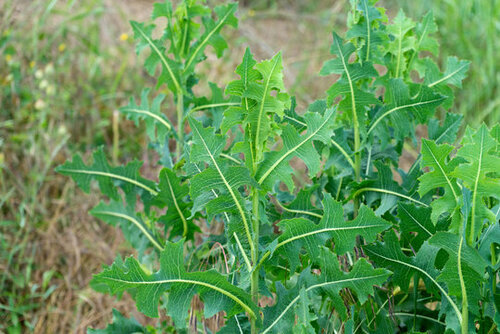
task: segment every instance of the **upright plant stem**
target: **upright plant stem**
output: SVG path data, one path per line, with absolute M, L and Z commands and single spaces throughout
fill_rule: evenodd
M 259 295 L 258 287 L 259 283 L 259 268 L 257 268 L 259 243 L 259 193 L 258 189 L 254 188 L 252 190 L 253 218 L 253 225 L 254 241 L 253 239 L 254 246 L 252 254 L 252 264 L 254 268 L 251 277 L 251 293 L 253 302 L 258 305 Z M 251 333 L 256 334 L 257 330 L 255 322 L 255 319 L 252 319 L 251 326 Z
M 360 143 L 360 139 L 359 126 L 358 122 L 354 122 L 354 149 L 355 153 L 354 158 L 354 163 L 355 181 L 359 183 L 360 181 L 361 183 L 361 166 Z M 360 202 L 358 197 L 357 197 L 355 198 L 354 199 L 354 217 L 356 217 L 358 213 Z
M 183 149 L 183 145 L 184 139 L 183 141 L 184 133 L 184 113 L 183 96 L 182 92 L 178 92 L 177 95 L 177 127 L 178 125 L 177 132 L 178 139 L 176 142 L 176 156 L 177 162 L 179 161 L 182 154 Z
M 253 302 L 257 305 L 259 300 L 259 266 L 257 265 L 259 260 L 259 230 L 260 226 L 259 215 L 259 191 L 256 187 L 252 187 L 252 194 L 253 232 L 253 245 L 254 245 L 251 256 L 252 261 L 253 271 L 251 275 L 251 294 Z M 261 149 L 256 142 L 255 148 L 253 154 L 253 174 L 257 173 L 257 162 L 261 152 Z M 257 334 L 256 319 L 252 317 L 251 324 L 251 334 Z

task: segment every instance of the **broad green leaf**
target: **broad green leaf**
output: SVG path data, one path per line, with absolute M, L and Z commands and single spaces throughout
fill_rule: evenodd
M 244 185 L 251 185 L 255 182 L 251 178 L 248 169 L 242 166 L 233 166 L 229 167 L 222 164 L 219 157 L 225 144 L 225 138 L 221 135 L 215 135 L 213 128 L 205 128 L 193 118 L 189 118 L 189 123 L 191 127 L 193 135 L 193 144 L 190 154 L 190 159 L 192 163 L 203 162 L 207 162 L 210 166 L 192 179 L 190 193 L 194 201 L 203 194 L 210 194 L 214 189 L 223 192 L 218 196 L 206 202 L 207 210 L 210 214 L 215 214 L 225 212 L 229 212 L 234 213 L 228 223 L 229 238 L 236 233 L 242 242 L 247 242 L 250 248 L 253 249 L 252 237 L 252 233 L 249 216 L 245 208 L 245 204 L 238 188 Z
M 378 62 L 381 55 L 379 50 L 388 37 L 380 29 L 380 23 L 387 17 L 383 17 L 381 12 L 374 6 L 377 1 L 367 0 L 362 0 L 357 3 L 357 10 L 362 13 L 363 19 L 359 20 L 356 25 L 352 26 L 348 31 L 346 35 L 347 38 L 361 38 L 365 41 L 359 52 L 363 61 L 368 61 L 374 57 Z
M 376 201 L 381 201 L 375 213 L 377 215 L 382 215 L 386 212 L 393 209 L 397 205 L 398 200 L 405 199 L 424 206 L 428 206 L 425 204 L 418 200 L 411 196 L 408 196 L 397 182 L 393 180 L 393 176 L 392 171 L 389 166 L 385 165 L 380 161 L 376 161 L 373 165 L 377 168 L 376 179 L 368 179 L 358 184 L 354 185 L 350 199 L 358 197 L 360 194 L 365 193 L 366 203 L 372 207 Z
M 248 82 L 248 88 L 242 96 L 255 102 L 253 103 L 248 102 L 248 114 L 246 121 L 250 128 L 250 134 L 254 147 L 262 147 L 267 140 L 271 132 L 271 127 L 273 116 L 283 117 L 285 109 L 290 103 L 288 94 L 285 93 L 285 87 L 283 81 L 283 69 L 281 53 L 278 53 L 270 60 L 263 61 L 255 65 L 255 69 L 259 72 L 262 79 L 261 82 Z M 260 161 L 261 157 L 257 157 L 257 162 Z M 244 98 L 243 103 L 246 103 Z
M 418 277 L 422 278 L 426 286 L 430 291 L 438 289 L 442 296 L 452 307 L 454 312 L 453 316 L 457 318 L 461 322 L 461 313 L 457 305 L 445 289 L 438 283 L 437 279 L 439 272 L 434 266 L 435 259 L 437 254 L 437 249 L 431 246 L 425 241 L 415 257 L 410 257 L 404 254 L 400 247 L 398 238 L 394 232 L 391 230 L 385 234 L 383 243 L 377 242 L 376 244 L 363 246 L 363 249 L 368 257 L 381 267 L 389 269 L 393 272 L 392 281 L 404 291 L 408 291 L 410 281 L 418 282 Z
M 144 89 L 141 95 L 141 102 L 138 106 L 134 98 L 131 98 L 128 105 L 119 109 L 127 118 L 134 121 L 137 127 L 139 125 L 139 121 L 144 121 L 146 125 L 146 132 L 151 141 L 156 141 L 162 144 L 165 143 L 168 133 L 173 127 L 167 118 L 160 110 L 161 104 L 165 97 L 162 93 L 155 98 L 150 106 L 148 101 L 149 89 Z
M 206 97 L 198 98 L 193 101 L 195 106 L 189 111 L 191 112 L 204 110 L 201 120 L 203 124 L 207 124 L 216 128 L 220 128 L 222 123 L 224 114 L 226 110 L 240 104 L 241 103 L 224 98 L 224 93 L 222 89 L 218 87 L 215 83 L 209 82 L 209 86 L 211 91 L 211 97 L 209 98 Z
M 324 213 L 322 218 L 318 224 L 304 218 L 296 218 L 280 221 L 278 224 L 282 233 L 270 247 L 272 253 L 283 254 L 290 261 L 291 271 L 294 272 L 299 262 L 298 257 L 300 250 L 305 247 L 311 259 L 316 259 L 319 255 L 319 250 L 318 245 L 324 245 L 327 240 L 333 239 L 335 246 L 335 252 L 340 255 L 352 250 L 354 248 L 357 236 L 362 236 L 367 243 L 373 242 L 377 234 L 389 228 L 391 224 L 380 218 L 375 216 L 372 210 L 365 206 L 361 207 L 357 217 L 351 221 L 345 221 L 342 205 L 338 202 L 334 201 L 329 194 L 325 194 L 323 202 Z
M 487 127 L 483 124 L 476 132 L 468 128 L 462 142 L 462 146 L 457 152 L 457 157 L 465 160 L 466 162 L 461 164 L 453 171 L 451 175 L 462 180 L 465 186 L 472 191 L 472 205 L 469 231 L 472 231 L 468 239 L 469 246 L 475 241 L 481 230 L 485 219 L 489 220 L 492 223 L 496 222 L 496 216 L 489 208 L 487 204 L 487 198 L 492 197 L 500 201 L 500 178 L 498 178 L 498 172 L 500 169 L 500 157 L 496 151 L 497 143 L 491 136 Z
M 468 306 L 471 313 L 478 315 L 479 310 L 479 301 L 481 297 L 480 288 L 480 284 L 484 279 L 485 270 L 487 265 L 486 261 L 480 256 L 477 250 L 467 245 L 463 239 L 458 235 L 447 232 L 438 232 L 429 240 L 429 244 L 433 245 L 448 252 L 449 258 L 437 280 L 445 283 L 448 289 L 450 295 L 462 298 L 462 289 L 461 284 L 463 284 L 467 294 Z
M 188 239 L 193 239 L 195 232 L 199 232 L 201 230 L 192 222 L 190 208 L 192 207 L 192 203 L 188 203 L 184 200 L 189 194 L 189 187 L 187 183 L 181 183 L 181 179 L 177 177 L 174 171 L 165 168 L 160 172 L 159 179 L 159 193 L 154 199 L 155 206 L 162 208 L 167 206 L 167 211 L 159 220 L 165 223 L 165 232 L 169 231 L 171 238 L 180 235 Z
M 453 106 L 454 94 L 452 87 L 453 86 L 460 88 L 462 87 L 462 82 L 465 78 L 470 65 L 470 61 L 460 60 L 455 57 L 448 57 L 447 61 L 446 70 L 442 74 L 435 62 L 426 57 L 422 62 L 421 61 L 424 73 L 424 84 L 434 89 L 446 98 L 442 105 L 444 109 L 449 109 Z
M 237 3 L 228 3 L 230 4 L 217 6 L 214 10 L 218 18 L 215 22 L 211 17 L 204 16 L 202 21 L 205 29 L 204 33 L 200 36 L 198 40 L 190 46 L 189 51 L 190 49 L 184 68 L 184 73 L 189 73 L 193 70 L 192 67 L 196 65 L 204 56 L 203 52 L 207 45 L 211 45 L 214 49 L 218 57 L 222 57 L 222 52 L 227 48 L 227 44 L 221 35 L 219 34 L 222 28 L 226 25 L 237 27 L 238 23 L 238 20 L 234 14 L 237 9 L 238 5 Z
M 335 255 L 325 248 L 318 247 L 321 255 L 316 262 L 321 269 L 321 273 L 318 277 L 308 274 L 302 274 L 294 287 L 287 291 L 281 284 L 277 284 L 277 301 L 275 305 L 264 310 L 264 323 L 262 333 L 283 333 L 290 332 L 294 325 L 295 321 L 295 312 L 292 312 L 301 301 L 304 296 L 321 295 L 325 294 L 334 299 L 338 299 L 339 291 L 346 288 L 351 290 L 362 304 L 366 301 L 369 295 L 373 295 L 373 285 L 379 285 L 385 282 L 390 275 L 389 271 L 382 269 L 375 269 L 363 258 L 359 259 L 353 266 L 350 272 L 343 272 Z
M 112 310 L 113 316 L 112 323 L 108 325 L 105 329 L 93 329 L 89 328 L 87 331 L 87 334 L 137 334 L 141 333 L 146 334 L 152 332 L 145 328 L 134 318 L 127 318 L 122 315 L 118 310 L 114 309 Z
M 221 129 L 222 133 L 226 133 L 230 129 L 236 125 L 240 124 L 244 118 L 249 113 L 249 109 L 255 105 L 255 101 L 243 97 L 244 94 L 249 88 L 250 83 L 254 83 L 262 79 L 261 73 L 254 68 L 257 63 L 254 59 L 249 48 L 246 48 L 243 58 L 242 63 L 236 67 L 235 73 L 239 75 L 240 79 L 232 81 L 227 85 L 225 92 L 230 95 L 237 96 L 243 99 L 240 106 L 234 106 L 225 111 Z
M 328 109 L 323 116 L 317 113 L 308 113 L 304 116 L 307 127 L 307 133 L 300 134 L 293 126 L 289 125 L 283 126 L 281 135 L 283 142 L 283 148 L 279 151 L 273 151 L 265 154 L 263 162 L 260 163 L 255 177 L 258 183 L 267 189 L 271 189 L 274 184 L 280 181 L 285 183 L 291 192 L 294 188 L 294 184 L 291 176 L 293 171 L 289 163 L 292 158 L 296 156 L 300 158 L 307 166 L 311 177 L 319 171 L 320 167 L 321 158 L 314 147 L 313 141 L 321 141 L 325 144 L 328 144 L 332 135 L 331 127 L 333 123 L 334 113 L 332 109 Z
M 448 161 L 450 153 L 455 149 L 447 144 L 436 145 L 433 141 L 427 140 L 423 138 L 421 150 L 422 156 L 421 168 L 432 168 L 428 172 L 423 174 L 419 179 L 420 183 L 418 192 L 421 196 L 438 188 L 444 188 L 444 194 L 440 197 L 433 200 L 431 204 L 432 210 L 431 218 L 434 224 L 443 213 L 449 213 L 451 217 L 459 218 L 460 190 L 456 179 L 451 173 L 459 163 L 459 160 Z M 454 228 L 456 229 L 456 223 Z
M 470 65 L 470 61 L 464 60 L 460 60 L 456 57 L 448 57 L 445 72 L 441 74 L 439 71 L 431 70 L 429 69 L 425 74 L 425 79 L 424 83 L 428 85 L 429 87 L 445 85 L 452 85 L 456 87 L 461 88 L 462 86 L 462 82 L 465 78 Z
M 85 165 L 80 155 L 74 155 L 73 160 L 65 163 L 57 167 L 56 171 L 64 175 L 71 176 L 80 188 L 87 193 L 90 193 L 91 180 L 96 180 L 103 194 L 116 201 L 120 199 L 117 187 L 121 188 L 126 196 L 129 207 L 135 207 L 136 196 L 140 195 L 147 211 L 151 203 L 152 198 L 158 194 L 156 184 L 152 181 L 146 179 L 140 176 L 139 171 L 143 162 L 133 161 L 125 166 L 113 167 L 108 164 L 103 149 L 99 148 L 93 153 L 93 165 Z
M 109 267 L 105 267 L 101 273 L 95 275 L 91 283 L 96 289 L 114 294 L 120 294 L 126 291 L 134 291 L 134 297 L 139 311 L 150 317 L 158 317 L 158 309 L 160 298 L 164 293 L 168 291 L 168 301 L 166 307 L 168 315 L 172 317 L 178 328 L 184 328 L 192 297 L 198 293 L 205 306 L 205 311 L 208 317 L 219 311 L 225 311 L 229 317 L 245 311 L 252 318 L 258 317 L 258 309 L 247 293 L 228 282 L 224 276 L 212 270 L 204 272 L 189 272 L 185 270 L 183 253 L 184 241 L 182 240 L 176 243 L 167 243 L 160 256 L 160 268 L 157 272 L 151 273 L 146 272 L 134 258 L 130 257 L 123 263 L 119 258 Z
M 139 257 L 142 257 L 146 249 L 153 246 L 158 250 L 163 250 L 162 242 L 158 240 L 155 234 L 150 227 L 146 225 L 142 218 L 135 213 L 130 207 L 126 206 L 125 207 L 121 201 L 112 201 L 108 204 L 101 202 L 89 212 L 94 216 L 114 226 L 118 224 L 123 232 L 126 239 L 139 253 Z
M 388 84 L 384 107 L 378 112 L 368 131 L 368 134 L 378 127 L 380 128 L 378 132 L 379 136 L 385 136 L 390 133 L 386 127 L 380 127 L 381 123 L 394 127 L 396 138 L 401 140 L 408 136 L 414 136 L 414 126 L 417 124 L 424 124 L 433 116 L 436 108 L 447 98 L 434 92 L 434 90 L 422 85 L 413 85 L 409 86 L 404 83 L 402 79 L 390 79 Z
M 440 144 L 444 143 L 453 144 L 457 138 L 457 134 L 463 119 L 463 115 L 451 113 L 448 112 L 441 126 L 439 120 L 434 118 L 429 121 L 428 126 L 428 133 L 429 139 L 434 141 L 436 144 Z
M 416 44 L 416 37 L 409 33 L 415 27 L 415 23 L 411 19 L 407 17 L 401 8 L 400 10 L 394 19 L 393 24 L 387 26 L 387 32 L 393 36 L 387 47 L 387 51 L 390 55 L 390 59 L 386 64 L 395 79 L 401 77 L 407 68 L 408 56 L 408 51 L 414 51 Z
M 366 110 L 368 106 L 379 103 L 373 94 L 359 89 L 356 84 L 357 81 L 366 78 L 371 78 L 377 76 L 377 72 L 369 62 L 361 63 L 349 63 L 349 59 L 351 55 L 355 50 L 355 46 L 351 43 L 344 43 L 342 39 L 335 33 L 333 33 L 333 42 L 330 51 L 336 58 L 326 61 L 320 71 L 320 75 L 340 74 L 341 78 L 328 89 L 328 102 L 330 106 L 338 96 L 342 96 L 343 98 L 338 107 L 340 111 L 346 112 L 348 118 L 353 124 L 355 130 L 359 128 L 362 134 L 365 130 Z
M 138 40 L 136 51 L 139 55 L 146 46 L 150 48 L 151 52 L 145 62 L 145 67 L 150 75 L 154 75 L 157 66 L 160 65 L 162 69 L 161 74 L 158 79 L 158 87 L 165 83 L 169 89 L 177 94 L 182 93 L 180 70 L 180 64 L 166 56 L 164 42 L 163 38 L 159 40 L 153 39 L 152 35 L 155 25 L 147 25 L 133 21 L 130 21 L 131 25 L 135 35 L 136 40 Z
M 436 229 L 431 220 L 431 208 L 423 207 L 417 207 L 416 205 L 409 203 L 400 203 L 398 205 L 398 216 L 400 219 L 400 226 L 403 237 L 409 241 L 415 251 L 419 250 L 424 241 L 435 235 Z
M 434 17 L 432 11 L 429 11 L 423 18 L 421 22 L 417 22 L 415 29 L 417 39 L 416 44 L 416 55 L 421 51 L 427 51 L 437 56 L 439 51 L 439 44 L 436 39 L 431 36 L 433 34 L 437 32 L 438 28 L 435 22 Z
M 500 261 L 496 260 L 496 262 L 494 265 L 493 263 L 491 247 L 495 247 L 495 244 L 500 245 L 500 224 L 496 223 L 489 226 L 484 232 L 481 237 L 478 250 L 481 256 L 487 261 L 494 271 L 500 269 Z

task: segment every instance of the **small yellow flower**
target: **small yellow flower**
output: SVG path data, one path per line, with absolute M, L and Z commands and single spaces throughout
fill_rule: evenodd
M 8 54 L 5 56 L 6 61 L 9 62 L 12 60 L 12 55 Z
M 36 64 L 35 61 L 31 61 L 29 64 L 30 68 L 34 68 Z
M 129 37 L 127 33 L 122 33 L 120 36 L 120 40 L 123 41 L 129 40 L 128 39 Z
M 252 17 L 255 16 L 256 13 L 255 10 L 251 9 L 248 11 L 248 16 Z
M 58 48 L 59 52 L 63 52 L 66 48 L 66 44 L 64 43 L 60 43 L 62 44 L 59 44 Z

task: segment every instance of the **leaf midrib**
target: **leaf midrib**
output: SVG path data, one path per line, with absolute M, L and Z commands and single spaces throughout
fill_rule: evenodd
M 212 153 L 208 147 L 203 137 L 195 125 L 192 130 L 196 131 L 198 136 L 203 144 L 205 150 L 209 156 L 218 173 L 236 205 L 236 206 L 241 217 L 243 222 L 246 234 L 251 249 L 253 252 L 254 246 L 252 240 L 253 240 L 250 231 L 246 217 L 241 205 L 236 197 L 233 190 L 227 181 L 225 177 L 219 167 Z
M 144 32 L 136 22 L 132 22 L 131 24 L 137 29 L 150 46 L 155 52 L 159 57 L 169 73 L 172 80 L 176 89 L 178 94 L 181 94 L 181 88 L 179 83 L 167 61 L 165 57 L 156 46 L 152 41 Z
M 385 273 L 383 274 L 375 275 L 362 277 L 358 277 L 341 280 L 335 281 L 324 282 L 316 284 L 306 288 L 306 292 L 308 292 L 319 287 L 322 287 L 327 285 L 340 284 L 353 281 L 359 281 L 373 279 L 380 277 L 388 276 Z M 279 316 L 261 333 L 263 334 L 268 333 L 279 321 L 300 298 L 300 295 L 299 295 L 293 299 Z
M 215 27 L 207 36 L 198 46 L 195 50 L 195 51 L 189 59 L 187 63 L 183 72 L 185 72 L 190 66 L 192 62 L 200 50 L 201 50 L 211 37 L 219 28 L 226 20 L 229 15 L 231 14 L 232 10 L 233 9 L 229 9 L 228 11 L 219 22 Z
M 367 134 L 370 134 L 380 121 L 387 116 L 396 111 L 401 109 L 408 108 L 417 107 L 423 105 L 432 103 L 440 101 L 444 99 L 444 97 L 440 97 L 432 100 L 418 102 L 405 105 L 398 106 L 393 108 L 386 112 L 377 119 L 369 129 Z
M 253 318 L 255 318 L 255 313 L 250 306 L 249 306 L 239 298 L 230 292 L 218 287 L 215 285 L 201 281 L 188 279 L 170 279 L 151 281 L 130 281 L 109 277 L 103 277 L 103 279 L 109 280 L 122 283 L 134 285 L 146 285 L 159 284 L 178 283 L 182 283 L 200 285 L 214 290 L 228 297 L 234 301 L 242 307 Z
M 116 174 L 104 172 L 75 169 L 60 168 L 59 167 L 58 172 L 75 173 L 82 174 L 95 175 L 104 176 L 112 178 L 121 180 L 135 185 L 146 190 L 152 194 L 154 196 L 158 195 L 158 192 L 157 192 L 146 185 L 137 181 L 133 179 Z
M 277 57 L 273 65 L 269 75 L 267 78 L 264 91 L 263 96 L 260 102 L 260 108 L 258 116 L 256 132 L 255 145 L 256 148 L 259 144 L 260 140 L 260 131 L 261 125 L 265 102 L 266 101 L 269 88 L 269 84 L 278 63 L 279 59 Z
M 182 221 L 183 225 L 183 236 L 184 238 L 187 234 L 188 228 L 187 221 L 179 206 L 169 178 L 168 173 L 166 177 L 167 182 L 171 195 L 175 207 Z
M 161 251 L 163 251 L 164 248 L 159 245 L 159 244 L 153 237 L 144 227 L 141 223 L 134 218 L 128 215 L 111 211 L 92 211 L 92 214 L 101 215 L 106 215 L 124 219 L 129 221 L 134 224 L 137 228 L 139 228 L 144 235 L 148 238 L 153 245 Z
M 169 130 L 171 129 L 170 123 L 169 125 L 168 122 L 158 115 L 155 114 L 147 110 L 132 108 L 122 108 L 121 111 L 126 112 L 130 112 L 134 113 L 143 114 L 151 117 L 156 119 L 157 120 Z
M 445 177 L 446 181 L 451 189 L 456 203 L 458 204 L 458 197 L 455 191 L 453 185 L 452 187 L 451 181 L 448 177 L 443 168 L 430 148 L 425 140 L 423 142 L 430 153 L 433 159 L 438 166 L 441 173 L 444 177 Z
M 324 122 L 312 133 L 308 136 L 301 142 L 281 156 L 264 174 L 258 181 L 259 184 L 262 184 L 264 181 L 272 172 L 284 159 L 297 150 L 303 145 L 313 138 L 320 130 L 322 130 L 331 117 L 331 114 L 330 116 L 326 118 Z
M 428 273 L 424 270 L 418 267 L 408 263 L 402 261 L 397 259 L 389 258 L 379 253 L 374 252 L 373 250 L 367 249 L 366 250 L 367 252 L 371 252 L 377 256 L 382 258 L 390 262 L 398 263 L 399 264 L 411 268 L 420 272 L 430 279 L 433 284 L 436 285 L 441 292 L 447 299 L 450 304 L 453 308 L 458 318 L 460 323 L 462 322 L 462 317 L 460 312 L 457 306 L 448 294 L 441 285 L 439 285 L 435 279 Z

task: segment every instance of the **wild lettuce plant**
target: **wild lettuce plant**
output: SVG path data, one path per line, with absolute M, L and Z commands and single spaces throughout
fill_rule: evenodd
M 210 82 L 211 97 L 197 96 L 192 88 L 200 82 L 195 66 L 205 59 L 209 47 L 220 57 L 228 45 L 220 33 L 227 26 L 237 27 L 236 3 L 218 6 L 213 11 L 197 1 L 180 1 L 175 10 L 169 0 L 154 6 L 153 20 L 163 17 L 167 22 L 160 39 L 151 37 L 155 25 L 132 22 L 138 53 L 148 53 L 144 68 L 158 79 L 157 87 L 166 87 L 177 111 L 174 123 L 166 116 L 165 96 L 159 93 L 151 102 L 148 89 L 143 91 L 140 102 L 133 99 L 120 111 L 136 123 L 144 122 L 151 146 L 158 152 L 161 168 L 157 181 L 140 176 L 141 161 L 133 161 L 124 166 L 110 167 L 101 148 L 94 153 L 93 163 L 86 164 L 78 154 L 57 169 L 60 173 L 71 176 L 84 191 L 90 191 L 94 179 L 108 199 L 90 212 L 107 223 L 119 226 L 138 255 L 116 260 L 93 277 L 91 284 L 96 290 L 119 296 L 128 291 L 134 298 L 138 310 L 151 318 L 165 313 L 170 319 L 155 328 L 145 327 L 115 311 L 113 324 L 102 330 L 89 330 L 89 333 L 154 333 L 172 325 L 178 333 L 205 324 L 214 316 L 220 333 L 412 332 L 493 333 L 500 323 L 499 264 L 500 223 L 500 126 L 467 128 L 459 145 L 455 144 L 462 116 L 447 111 L 453 106 L 453 89 L 460 88 L 470 63 L 451 56 L 439 70 L 438 57 L 437 27 L 430 12 L 418 23 L 400 11 L 390 23 L 383 8 L 375 6 L 377 0 L 355 0 L 349 18 L 349 29 L 342 37 L 334 31 L 331 47 L 331 59 L 325 62 L 320 75 L 335 75 L 324 99 L 314 102 L 304 111 L 297 111 L 295 100 L 285 91 L 281 53 L 259 63 L 248 48 L 235 72 L 235 79 L 223 89 Z M 403 151 L 417 148 L 420 153 L 409 170 L 400 169 Z M 218 262 L 212 269 L 196 270 L 208 263 Z M 223 225 L 223 233 L 210 233 L 217 226 Z

